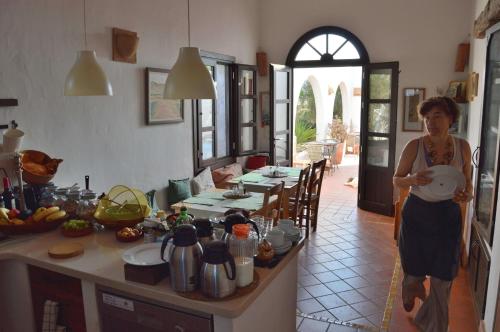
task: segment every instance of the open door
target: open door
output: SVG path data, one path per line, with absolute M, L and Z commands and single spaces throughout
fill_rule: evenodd
M 282 65 L 270 64 L 270 131 L 270 152 L 271 162 L 274 166 L 278 163 L 282 166 L 292 166 L 292 141 L 293 137 L 292 112 L 292 68 Z
M 360 157 L 358 207 L 362 209 L 385 215 L 392 216 L 394 212 L 392 179 L 395 166 L 395 149 L 397 113 L 398 79 L 399 62 L 369 64 L 363 67 L 363 94 L 361 128 L 361 152 Z

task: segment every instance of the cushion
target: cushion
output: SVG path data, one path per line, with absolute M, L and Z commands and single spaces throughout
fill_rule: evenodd
M 168 197 L 167 197 L 169 205 L 175 204 L 192 196 L 191 191 L 190 182 L 190 178 L 174 180 L 169 180 L 169 183 L 167 193 Z
M 240 164 L 234 163 L 225 167 L 212 171 L 212 177 L 216 188 L 229 188 L 230 186 L 229 181 L 235 177 L 242 176 L 243 172 Z
M 266 166 L 267 162 L 267 156 L 261 156 L 257 155 L 255 156 L 251 156 L 247 158 L 246 164 L 246 168 L 248 169 L 255 170 L 260 168 Z
M 215 185 L 212 177 L 212 173 L 210 167 L 207 167 L 192 180 L 192 191 L 194 195 L 198 194 L 203 191 L 205 191 L 209 189 L 215 188 Z

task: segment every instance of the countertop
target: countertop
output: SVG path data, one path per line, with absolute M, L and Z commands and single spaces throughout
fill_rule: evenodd
M 256 289 L 248 295 L 232 300 L 211 302 L 191 300 L 179 295 L 171 289 L 168 277 L 154 286 L 124 280 L 124 263 L 121 258 L 123 251 L 142 243 L 141 240 L 130 243 L 122 243 L 117 241 L 113 231 L 104 231 L 83 237 L 72 239 L 63 237 L 58 230 L 32 236 L 17 236 L 14 241 L 0 242 L 0 260 L 16 260 L 53 271 L 115 289 L 147 299 L 174 306 L 230 318 L 238 317 L 265 289 L 269 284 L 298 253 L 303 245 L 303 240 L 293 247 L 274 269 L 256 268 L 260 281 Z M 85 250 L 83 255 L 66 259 L 53 259 L 47 254 L 49 247 L 62 242 L 77 242 L 83 245 Z

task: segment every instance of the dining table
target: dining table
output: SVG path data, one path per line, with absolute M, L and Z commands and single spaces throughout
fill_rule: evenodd
M 290 197 L 295 194 L 298 187 L 299 176 L 302 168 L 298 167 L 270 166 L 266 166 L 232 179 L 228 182 L 233 185 L 237 185 L 241 180 L 248 191 L 262 193 L 283 181 L 285 182 L 282 206 L 282 218 L 287 219 L 289 218 Z M 275 177 L 274 172 L 281 173 L 280 177 Z
M 264 193 L 250 192 L 248 198 L 233 199 L 224 197 L 225 193 L 230 192 L 226 189 L 222 189 L 214 188 L 209 190 L 205 191 L 186 199 L 171 206 L 177 214 L 180 212 L 181 207 L 185 206 L 190 214 L 194 215 L 197 218 L 210 218 L 223 216 L 226 211 L 230 209 L 242 209 L 249 210 L 251 214 L 258 214 L 263 206 Z

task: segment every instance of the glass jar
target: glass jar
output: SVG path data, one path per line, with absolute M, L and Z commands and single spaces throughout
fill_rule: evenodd
M 243 287 L 247 286 L 253 282 L 254 256 L 256 254 L 257 240 L 252 236 L 250 236 L 250 224 L 237 224 L 232 226 L 232 233 L 229 239 L 229 249 L 234 258 L 236 266 L 236 285 L 239 287 Z
M 62 210 L 66 211 L 70 218 L 77 218 L 77 210 L 79 205 L 80 197 L 80 192 L 78 191 L 70 191 L 67 195 L 67 200 L 63 203 L 62 208 Z
M 56 192 L 56 188 L 52 187 L 46 187 L 42 192 L 39 199 L 38 204 L 41 207 L 48 207 L 56 205 L 55 203 L 57 198 Z
M 98 202 L 96 199 L 96 194 L 91 191 L 85 191 L 81 196 L 78 204 L 77 213 L 78 218 L 89 221 L 94 221 L 94 214 L 97 208 Z
M 67 195 L 69 191 L 68 188 L 57 188 L 55 191 L 53 205 L 62 208 L 67 199 Z

